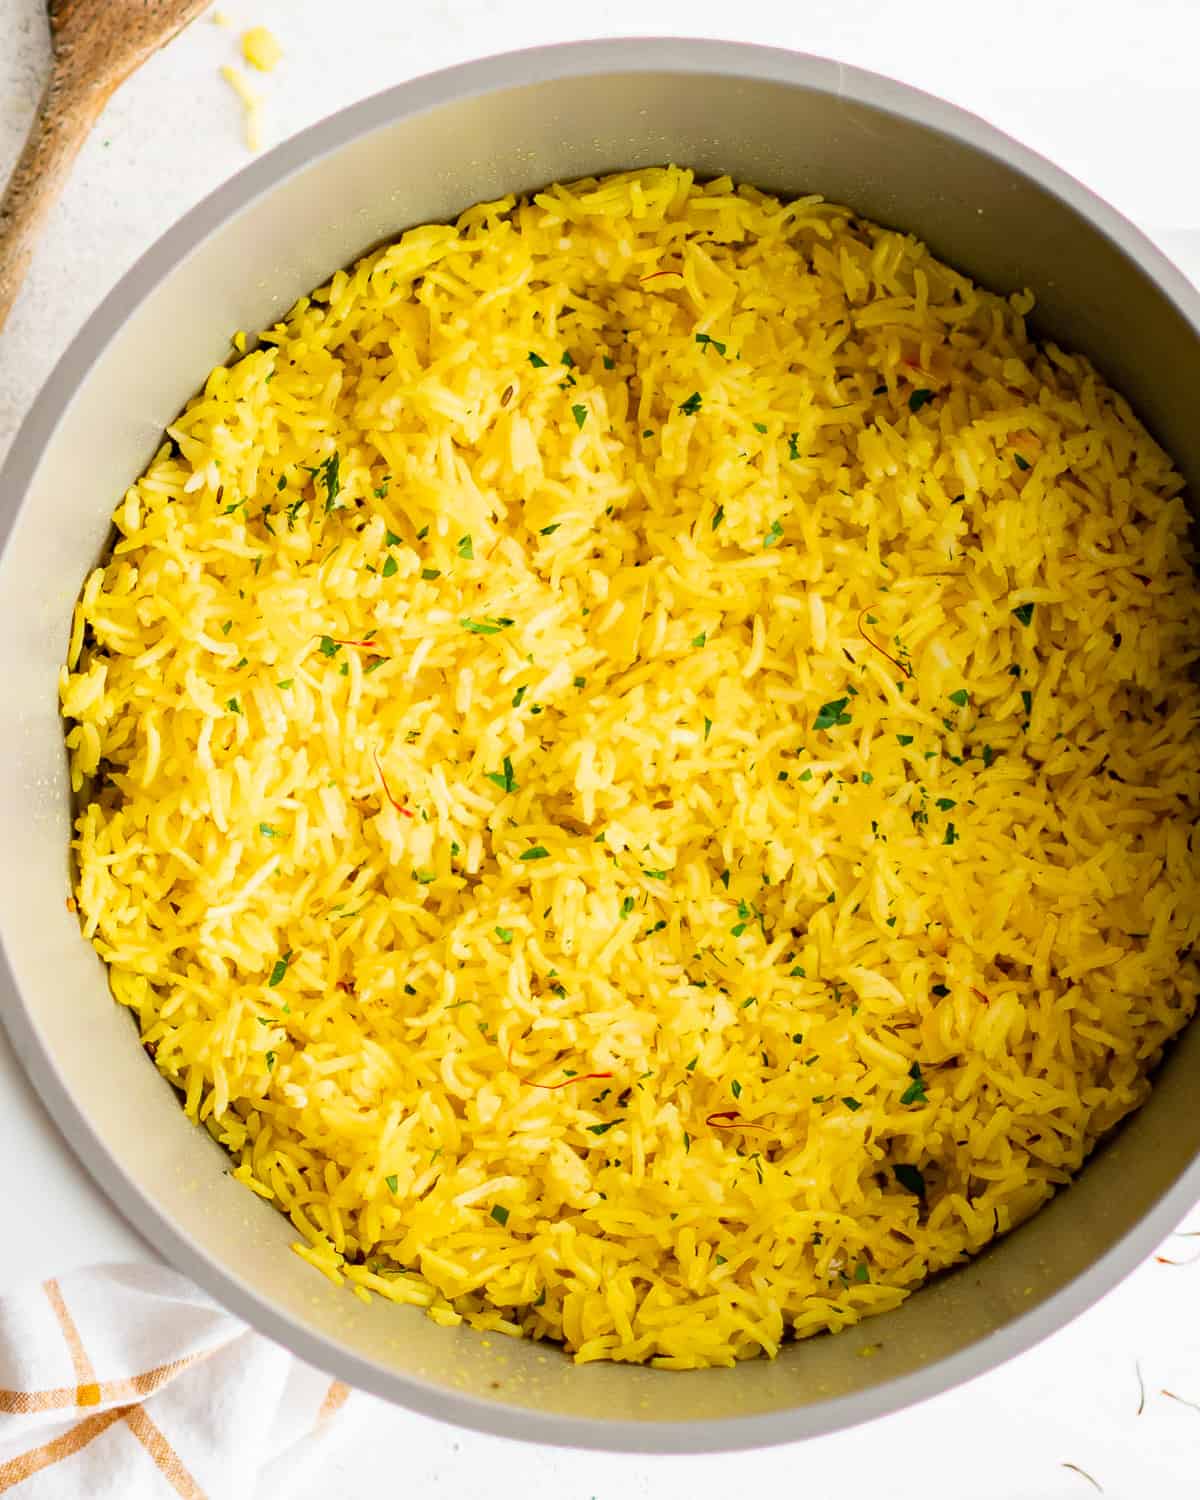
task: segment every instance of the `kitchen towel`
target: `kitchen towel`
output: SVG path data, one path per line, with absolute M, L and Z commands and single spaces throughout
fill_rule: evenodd
M 330 1441 L 361 1398 L 238 1322 L 179 1274 L 162 1267 L 113 1265 L 73 1272 L 0 1298 L 0 1494 L 20 1500 L 246 1500 L 287 1493 L 287 1473 L 311 1472 L 337 1444 Z

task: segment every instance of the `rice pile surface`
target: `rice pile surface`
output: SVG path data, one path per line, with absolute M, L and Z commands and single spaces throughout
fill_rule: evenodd
M 117 544 L 85 585 L 61 690 L 80 810 L 75 844 L 81 917 L 158 1067 L 237 1162 L 236 1176 L 292 1218 L 302 1255 L 357 1292 L 422 1305 L 441 1321 L 562 1340 L 576 1358 L 720 1365 L 882 1311 L 1035 1211 L 1149 1090 L 1148 1071 L 1197 1005 L 1197 650 L 1200 626 L 1180 481 L 1169 460 L 1084 359 L 1032 343 L 1022 323 L 1032 298 L 984 293 L 908 238 L 813 197 L 791 203 L 675 169 L 638 172 L 473 208 L 454 226 L 421 227 L 332 279 L 229 368 L 216 368 L 116 511 Z

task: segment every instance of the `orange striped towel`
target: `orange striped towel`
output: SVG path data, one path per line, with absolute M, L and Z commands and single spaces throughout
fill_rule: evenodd
M 0 1299 L 0 1494 L 23 1500 L 218 1500 L 281 1493 L 280 1484 L 302 1464 L 307 1475 L 360 1398 L 348 1402 L 349 1391 L 246 1328 L 177 1274 L 162 1267 L 116 1265 L 74 1272 Z

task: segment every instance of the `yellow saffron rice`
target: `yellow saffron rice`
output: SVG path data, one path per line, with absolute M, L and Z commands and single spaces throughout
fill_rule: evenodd
M 1180 477 L 1122 400 L 1081 357 L 1032 343 L 1023 321 L 1033 299 L 982 292 L 915 241 L 813 197 L 789 203 L 676 168 L 635 172 L 472 208 L 453 226 L 421 226 L 331 280 L 208 382 L 115 511 L 116 545 L 85 585 L 60 689 L 77 791 L 76 893 L 85 928 L 159 1068 L 236 1162 L 236 1176 L 290 1217 L 312 1264 L 358 1291 L 425 1306 L 437 1320 L 562 1341 L 575 1358 L 723 1365 L 884 1310 L 1034 1212 L 1147 1092 L 1151 1067 L 1197 1005 L 1198 608 Z

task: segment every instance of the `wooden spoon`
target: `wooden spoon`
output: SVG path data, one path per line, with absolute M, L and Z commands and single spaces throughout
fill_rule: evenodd
M 37 233 L 62 188 L 75 157 L 112 92 L 154 52 L 169 41 L 207 7 L 211 0 L 46 0 L 52 43 L 52 71 L 23 151 L 0 203 L 0 329 L 6 321 L 29 265 Z

